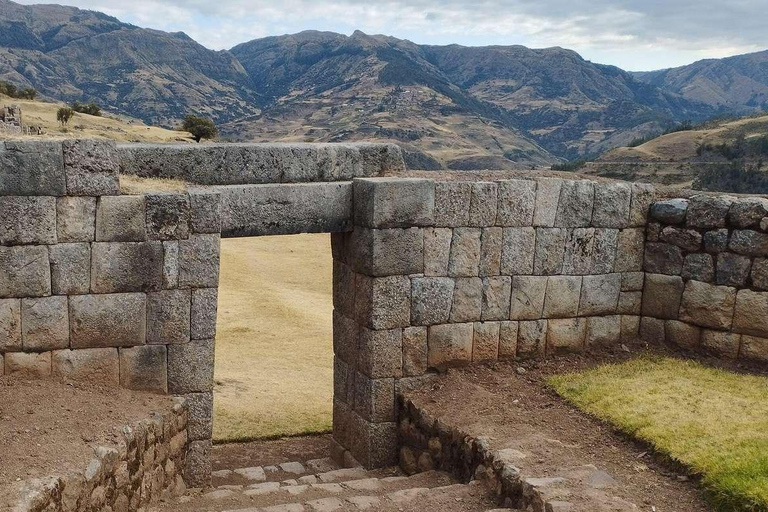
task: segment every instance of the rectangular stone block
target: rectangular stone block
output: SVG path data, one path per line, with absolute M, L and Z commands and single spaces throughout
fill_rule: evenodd
M 162 393 L 168 393 L 168 379 L 167 350 L 165 345 L 146 345 L 119 349 L 120 369 L 120 385 L 125 388 Z
M 98 199 L 96 214 L 96 241 L 145 241 L 147 237 L 145 221 L 145 196 L 103 196 Z
M 619 299 L 621 279 L 621 274 L 605 274 L 593 276 L 584 276 L 581 288 L 581 294 L 579 304 L 579 316 L 607 315 L 616 314 Z
M 355 305 L 356 313 L 355 317 L 360 324 L 373 329 L 389 329 L 410 326 L 411 290 L 411 280 L 406 276 L 395 276 L 375 278 L 357 274 L 356 279 Z
M 617 313 L 627 315 L 640 315 L 642 310 L 642 299 L 643 295 L 642 291 L 632 291 L 628 292 L 620 292 L 619 296 L 619 300 L 617 308 Z
M 618 234 L 618 238 L 617 257 L 615 258 L 614 271 L 619 272 L 637 272 L 643 270 L 643 264 L 645 245 L 645 233 L 643 229 L 627 229 L 621 230 Z
M 80 294 L 86 294 L 90 291 L 91 273 L 91 247 L 89 243 L 60 243 L 49 248 L 50 269 L 52 282 L 52 293 L 61 295 Z
M 402 329 L 380 330 L 372 330 L 365 328 L 359 328 L 357 369 L 364 374 L 371 378 L 380 378 L 401 377 L 403 373 L 402 367 L 403 347 L 402 340 L 403 334 Z
M 630 226 L 646 226 L 649 211 L 651 205 L 655 199 L 655 190 L 652 185 L 643 183 L 631 183 L 632 195 L 629 219 Z
M 55 349 L 65 348 L 69 346 L 69 322 L 67 297 L 63 296 L 51 296 L 53 297 L 33 298 L 23 299 L 21 304 L 22 340 L 24 350 L 28 352 L 40 352 Z
M 739 358 L 742 359 L 759 362 L 768 362 L 768 339 L 754 336 L 746 335 L 742 336 L 741 347 Z
M 757 292 L 746 289 L 742 289 L 737 292 L 735 306 L 735 313 L 733 317 L 733 330 L 740 333 L 757 336 L 768 337 L 768 292 Z
M 679 276 L 669 276 L 658 274 L 646 274 L 643 296 L 642 312 L 644 316 L 654 317 L 664 319 L 677 319 L 680 314 L 680 307 L 685 285 Z
M 503 233 L 502 228 L 496 227 L 484 228 L 481 237 L 481 248 L 479 270 L 479 277 L 492 276 L 496 276 L 500 274 L 501 253 L 502 249 Z
M 751 267 L 752 263 L 749 257 L 726 252 L 717 254 L 716 276 L 715 280 L 716 284 L 736 287 L 744 287 L 750 274 Z
M 355 273 L 350 267 L 338 260 L 334 259 L 332 271 L 333 275 L 333 304 L 335 309 L 350 317 L 354 317 L 355 299 Z M 214 327 L 215 325 L 215 317 L 214 319 Z
M 471 204 L 472 184 L 465 182 L 437 182 L 435 185 L 435 225 L 439 227 L 462 227 L 469 226 L 469 212 Z
M 645 276 L 645 272 L 628 272 L 622 274 L 621 281 L 621 291 L 642 291 L 644 283 Z
M 178 241 L 163 241 L 163 289 L 172 289 L 178 287 L 179 265 L 179 245 Z
M 583 180 L 577 181 L 565 180 L 562 185 L 556 217 L 555 224 L 556 227 L 589 227 L 591 223 L 594 200 L 594 182 Z
M 190 209 L 190 227 L 192 232 L 200 234 L 207 233 L 221 233 L 221 195 L 218 191 L 210 189 L 193 189 L 189 191 Z
M 451 229 L 447 228 L 425 228 L 423 231 L 424 257 L 424 274 L 427 276 L 447 276 L 449 264 L 451 244 L 453 233 Z
M 354 320 L 349 318 L 335 310 L 333 313 L 333 348 L 335 356 L 341 359 L 349 365 L 356 367 L 358 348 L 358 340 L 360 328 Z
M 497 277 L 487 277 L 482 279 L 482 308 L 481 319 L 484 321 L 497 320 L 505 320 L 509 319 L 510 304 L 511 298 L 511 290 L 512 278 L 507 276 L 501 276 Z
M 5 374 L 5 360 L 4 356 L 0 353 L 0 377 L 3 377 Z
M 92 244 L 91 265 L 91 290 L 95 293 L 108 293 L 131 292 L 160 290 L 163 285 L 163 273 L 164 257 L 162 241 L 151 241 L 149 242 L 96 242 Z
M 650 343 L 660 344 L 665 341 L 665 320 L 651 317 L 643 316 L 640 321 L 639 335 L 641 339 Z
M 545 353 L 547 334 L 547 320 L 537 320 L 533 321 L 520 321 L 518 331 L 517 356 L 523 359 L 527 359 L 543 357 Z
M 202 234 L 198 235 L 191 235 L 189 239 L 179 241 L 179 287 L 183 288 L 190 287 L 217 287 L 219 279 L 220 249 L 220 237 L 215 234 Z
M 435 183 L 431 180 L 412 178 L 357 178 L 353 180 L 354 195 L 355 225 L 373 228 L 391 228 L 398 227 L 431 226 L 435 224 Z
M 498 191 L 498 184 L 493 182 L 475 182 L 471 184 L 471 196 L 469 216 L 469 225 L 475 227 L 486 227 L 494 225 L 497 217 Z
M 629 184 L 617 182 L 607 183 L 602 182 L 594 184 L 594 209 L 592 215 L 592 225 L 596 227 L 615 228 L 624 228 L 629 225 L 629 221 L 631 198 L 631 189 Z
M 212 436 L 213 417 L 213 394 L 210 392 L 192 393 L 184 395 L 189 408 L 189 417 L 187 425 L 188 437 L 189 441 L 210 440 Z
M 474 327 L 472 354 L 472 362 L 490 361 L 494 361 L 499 358 L 500 322 L 475 322 Z
M 201 288 L 191 290 L 191 323 L 190 336 L 192 340 L 209 339 L 215 339 L 216 329 L 218 293 L 218 288 Z M 354 292 L 354 286 L 352 286 L 352 292 Z
M 354 410 L 363 418 L 368 421 L 375 422 L 379 422 L 395 421 L 395 392 L 394 379 L 390 378 L 380 379 L 372 379 L 357 371 L 356 376 Z
M 20 246 L 16 247 L 0 247 L 0 297 L 36 297 L 51 295 L 51 279 L 48 248 L 44 246 Z
M 542 318 L 547 282 L 548 278 L 535 276 L 514 276 L 512 282 L 510 317 L 511 320 L 535 320 Z
M 453 277 L 474 277 L 479 275 L 479 270 L 481 246 L 481 229 L 477 228 L 457 228 L 453 230 L 453 237 L 451 247 L 449 266 L 449 275 Z
M 0 353 L 8 351 L 20 351 L 22 348 L 21 323 L 21 301 L 18 299 L 0 299 Z
M 189 195 L 185 193 L 163 193 L 161 194 L 149 194 L 145 195 L 146 207 L 146 227 L 148 238 L 152 240 L 177 240 L 187 238 L 190 232 L 191 209 Z
M 719 357 L 733 359 L 738 357 L 742 337 L 740 334 L 728 332 L 711 330 L 707 329 L 701 329 L 701 347 L 707 352 Z
M 453 304 L 451 309 L 450 322 L 473 322 L 481 319 L 482 313 L 483 287 L 483 283 L 481 279 L 476 277 L 470 278 L 457 278 L 455 281 L 455 288 L 453 296 Z
M 189 442 L 186 452 L 183 480 L 187 486 L 200 488 L 209 487 L 211 483 L 212 462 L 211 457 L 212 444 L 211 440 L 202 440 Z
M 5 361 L 5 375 L 12 376 L 35 379 L 49 377 L 51 374 L 51 352 L 34 353 L 16 352 L 9 352 L 4 355 Z
M 641 317 L 637 315 L 621 315 L 621 334 L 622 338 L 631 339 L 638 338 L 640 333 L 640 323 Z
M 454 292 L 454 279 L 446 277 L 425 277 L 411 279 L 412 287 L 411 294 L 412 298 L 411 315 L 411 325 L 430 325 L 448 322 L 450 315 Z
M 519 179 L 499 181 L 498 198 L 498 202 L 497 225 L 508 227 L 529 227 L 533 225 L 533 219 L 536 200 L 536 181 Z
M 536 242 L 534 268 L 534 274 L 539 275 L 554 275 L 562 273 L 565 247 L 566 230 L 558 228 L 537 228 L 536 233 Z
M 679 247 L 665 243 L 647 243 L 645 248 L 644 261 L 644 270 L 650 273 L 672 275 L 680 275 L 683 267 L 684 259 L 682 251 Z
M 449 324 L 430 326 L 428 333 L 428 361 L 429 367 L 438 369 L 471 362 L 472 358 L 473 328 L 473 323 L 462 323 L 460 324 Z
M 499 342 L 499 351 L 498 355 L 499 359 L 506 359 L 516 357 L 517 353 L 518 335 L 519 323 L 516 321 L 500 321 Z
M 536 230 L 533 228 L 505 228 L 503 231 L 503 240 L 500 269 L 501 274 L 510 276 L 521 275 L 532 275 L 534 272 L 534 259 L 536 243 Z
M 736 288 L 712 285 L 695 281 L 687 281 L 680 308 L 680 320 L 704 327 L 729 330 L 732 324 L 736 299 Z
M 73 139 L 62 142 L 63 156 L 67 186 L 67 195 L 74 196 L 97 196 L 119 194 L 119 177 L 120 163 L 115 143 L 111 141 L 92 139 Z
M 757 197 L 742 197 L 734 200 L 728 212 L 728 222 L 735 227 L 740 228 L 757 227 L 763 218 L 768 216 L 768 199 Z
M 689 350 L 694 350 L 699 347 L 701 336 L 701 328 L 696 326 L 675 320 L 667 320 L 665 323 L 665 335 L 667 343 L 676 347 Z
M 615 229 L 601 228 L 596 228 L 592 263 L 592 274 L 606 274 L 614 271 L 615 263 L 617 256 L 619 231 Z
M 582 278 L 578 276 L 554 276 L 547 278 L 547 283 L 543 314 L 544 318 L 564 318 L 577 316 L 579 311 L 579 299 L 581 292 L 582 282 Z
M 357 414 L 352 413 L 350 423 L 351 437 L 352 441 L 351 452 L 354 459 L 368 469 L 385 467 L 389 467 L 397 464 L 397 422 L 374 423 L 366 421 Z
M 599 316 L 586 318 L 587 323 L 586 346 L 612 346 L 617 344 L 621 338 L 621 325 L 622 317 L 618 315 L 612 315 L 608 316 Z
M 70 340 L 72 348 L 88 348 L 132 346 L 145 344 L 146 338 L 146 295 L 142 293 L 128 293 L 124 294 L 110 294 L 71 296 L 69 300 Z
M 729 249 L 737 253 L 752 256 L 768 256 L 768 234 L 752 230 L 733 230 L 728 245 Z
M 58 242 L 92 242 L 95 238 L 96 197 L 57 197 L 56 210 L 57 236 Z
M 534 227 L 554 227 L 563 180 L 556 178 L 537 178 L 536 200 L 535 205 L 533 223 Z
M 751 272 L 751 279 L 753 288 L 760 290 L 768 290 L 768 259 L 764 258 L 756 258 L 753 262 Z
M 686 218 L 686 225 L 690 227 L 699 228 L 717 228 L 726 226 L 726 220 L 730 207 L 733 202 L 734 198 L 727 196 L 717 196 L 697 195 L 690 198 Z
M 338 357 L 334 357 L 334 400 L 339 400 L 354 406 L 354 390 L 355 372 L 354 368 Z
M 117 387 L 120 383 L 120 372 L 118 352 L 118 348 L 94 348 L 96 349 L 64 350 L 56 350 L 52 352 L 51 360 L 52 364 L 52 375 L 57 378 L 64 379 L 82 381 L 102 386 Z
M 55 244 L 57 240 L 56 213 L 56 198 L 50 197 L 32 196 L 28 197 L 18 196 L 0 196 L 0 245 L 49 244 Z
M 404 229 L 370 229 L 357 227 L 353 232 L 350 247 L 353 267 L 356 271 L 373 276 L 382 276 L 420 274 L 424 272 L 424 245 L 423 230 L 418 228 Z
M 181 344 L 190 342 L 190 327 L 191 293 L 187 288 L 177 290 L 164 290 L 147 294 L 147 344 Z
M 167 345 L 168 368 L 167 372 L 168 384 L 168 391 L 173 394 L 181 394 L 197 392 L 211 392 L 213 388 L 214 362 L 214 339 L 208 340 L 196 340 L 185 344 Z
M 62 196 L 66 194 L 66 180 L 64 171 L 61 141 L 6 141 L 0 143 L 0 195 L 7 196 Z
M 579 352 L 583 351 L 586 337 L 586 332 L 587 322 L 585 318 L 571 318 L 567 319 L 550 319 L 547 323 L 547 354 L 558 354 L 570 352 Z
M 563 256 L 563 264 L 562 273 L 568 275 L 584 275 L 592 273 L 595 233 L 595 228 L 576 228 L 567 230 L 567 234 Z
M 717 229 L 704 232 L 704 243 L 705 251 L 712 253 L 716 253 L 724 251 L 728 249 L 729 235 L 730 237 L 729 229 L 725 228 L 721 229 Z
M 424 374 L 428 370 L 427 331 L 427 327 L 411 327 L 403 329 L 402 335 L 403 357 L 403 376 L 416 376 Z

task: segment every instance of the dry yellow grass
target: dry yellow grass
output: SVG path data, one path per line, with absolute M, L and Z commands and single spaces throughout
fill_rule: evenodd
M 219 442 L 308 433 L 330 430 L 332 406 L 332 263 L 329 234 L 223 239 L 216 342 L 214 440 Z

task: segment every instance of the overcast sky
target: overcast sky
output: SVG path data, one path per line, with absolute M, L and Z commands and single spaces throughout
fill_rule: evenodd
M 428 44 L 499 45 L 520 44 L 532 47 L 562 46 L 573 49 L 592 61 L 616 65 L 629 70 L 646 70 L 683 65 L 703 58 L 720 57 L 768 49 L 768 0 L 408 0 L 119 0 L 62 0 L 66 4 L 102 11 L 136 25 L 170 31 L 183 31 L 210 49 L 224 49 L 255 38 L 296 32 L 308 29 L 326 30 L 350 34 L 356 29 L 369 33 L 381 33 Z M 28 4 L 41 1 L 21 0 Z

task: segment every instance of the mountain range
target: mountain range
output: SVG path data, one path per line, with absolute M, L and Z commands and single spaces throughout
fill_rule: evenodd
M 337 141 L 394 140 L 403 146 L 410 167 L 468 169 L 533 167 L 599 153 L 684 120 L 698 121 L 722 113 L 745 113 L 768 108 L 768 52 L 699 62 L 681 68 L 634 74 L 615 67 L 593 63 L 564 48 L 531 49 L 521 46 L 464 47 L 419 45 L 392 37 L 355 32 L 351 36 L 315 31 L 252 40 L 225 51 L 210 51 L 183 33 L 169 33 L 137 27 L 101 13 L 56 5 L 22 5 L 6 0 L 0 0 L 0 79 L 36 88 L 42 95 L 66 101 L 94 101 L 106 109 L 168 127 L 190 112 L 212 116 L 224 137 L 231 140 Z

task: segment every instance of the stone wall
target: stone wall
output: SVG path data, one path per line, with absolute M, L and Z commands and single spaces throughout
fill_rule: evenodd
M 719 357 L 768 362 L 768 198 L 699 195 L 686 199 L 674 199 L 656 202 L 652 207 L 647 233 L 647 244 L 644 262 L 646 280 L 642 309 L 641 335 L 648 340 L 665 340 L 670 344 L 686 349 L 700 349 Z

